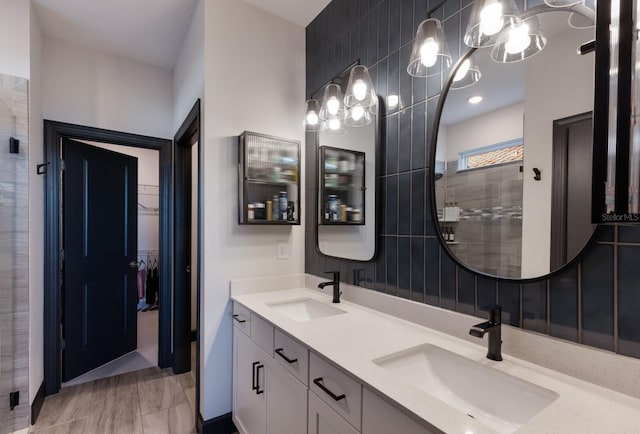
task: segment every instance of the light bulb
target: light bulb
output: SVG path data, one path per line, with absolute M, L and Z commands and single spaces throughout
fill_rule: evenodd
M 531 42 L 531 38 L 529 34 L 529 27 L 526 23 L 519 26 L 512 26 L 508 33 L 508 38 L 505 44 L 505 51 L 509 54 L 514 54 L 523 52 L 524 50 L 528 48 Z
M 500 2 L 495 1 L 488 4 L 486 4 L 480 13 L 480 32 L 488 36 L 493 35 L 501 31 L 503 27 L 502 6 Z
M 310 125 L 317 125 L 319 120 L 319 118 L 315 111 L 311 110 L 312 111 L 309 111 L 306 117 L 307 124 Z
M 357 122 L 358 121 L 363 117 L 364 113 L 365 113 L 363 108 L 359 104 L 352 109 L 351 117 L 352 115 L 353 120 Z
M 331 119 L 329 122 L 329 128 L 334 131 L 336 131 L 340 129 L 340 120 L 338 119 Z
M 353 87 L 353 93 L 355 97 L 358 101 L 361 101 L 365 99 L 367 95 L 367 86 L 365 82 L 361 79 L 358 79 L 354 82 Z
M 335 115 L 337 114 L 339 109 L 340 103 L 336 97 L 332 96 L 327 102 L 327 109 L 330 115 Z
M 399 103 L 399 96 L 394 94 L 390 94 L 392 95 L 388 95 L 387 99 L 387 103 L 388 107 L 392 109 L 397 107 Z
M 456 82 L 461 80 L 465 77 L 469 70 L 471 65 L 470 59 L 466 59 L 460 66 L 457 71 L 454 77 L 454 82 Z
M 439 50 L 439 43 L 432 37 L 428 37 L 425 41 L 421 47 L 420 51 L 421 59 L 421 63 L 426 67 L 432 67 L 436 63 Z

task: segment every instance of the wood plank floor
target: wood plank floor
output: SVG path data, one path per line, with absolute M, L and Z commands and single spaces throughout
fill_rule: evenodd
M 81 384 L 62 389 L 59 393 L 46 398 L 36 424 L 32 426 L 29 432 L 42 434 L 83 433 L 105 433 L 142 434 L 159 433 L 184 434 L 195 432 L 195 369 L 188 373 L 175 375 L 168 369 L 162 370 L 156 367 Z

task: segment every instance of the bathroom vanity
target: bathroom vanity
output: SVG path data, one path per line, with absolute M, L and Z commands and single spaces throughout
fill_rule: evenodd
M 233 317 L 233 419 L 241 434 L 272 433 L 357 433 L 370 434 L 400 432 L 404 434 L 442 432 L 452 433 L 635 432 L 640 424 L 640 399 L 513 357 L 507 349 L 501 362 L 486 359 L 486 342 L 475 343 L 390 315 L 403 302 L 403 317 L 412 318 L 429 310 L 440 323 L 465 335 L 477 318 L 376 294 L 377 301 L 360 304 L 366 291 L 345 284 L 343 302 L 334 305 L 329 294 L 306 288 L 315 287 L 315 277 L 307 276 L 306 285 L 280 290 L 256 280 L 251 282 L 232 282 Z M 387 305 L 387 314 L 364 306 L 372 303 Z M 567 357 L 564 353 L 550 352 L 547 357 Z M 513 337 L 507 325 L 505 344 Z

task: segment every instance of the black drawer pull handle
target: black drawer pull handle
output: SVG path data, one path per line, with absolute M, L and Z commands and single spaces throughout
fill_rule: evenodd
M 259 370 L 265 366 L 261 364 L 257 366 L 256 371 L 256 394 L 258 395 L 264 393 L 264 390 L 260 390 L 260 384 L 259 386 L 260 381 Z
M 257 365 L 261 362 L 257 361 L 252 363 L 252 390 L 256 390 L 257 389 L 256 382 L 256 365 Z
M 323 383 L 323 379 L 324 378 L 320 377 L 313 380 L 314 385 L 315 384 L 332 398 L 336 401 L 339 401 L 347 397 L 345 394 L 337 395 L 335 394 L 326 387 Z
M 234 314 L 233 316 L 234 320 L 235 320 L 239 323 L 245 323 L 246 321 L 247 320 L 239 319 L 239 315 L 238 314 Z
M 289 359 L 283 352 L 283 348 L 279 348 L 275 350 L 276 354 L 277 354 L 290 364 L 296 363 L 298 360 L 297 358 L 293 359 Z

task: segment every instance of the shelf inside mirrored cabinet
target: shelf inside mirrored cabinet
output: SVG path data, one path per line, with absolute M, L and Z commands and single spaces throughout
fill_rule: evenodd
M 240 190 L 239 201 L 239 225 L 300 225 L 300 142 L 246 131 L 239 136 L 239 160 L 238 169 Z
M 352 226 L 365 225 L 365 153 L 357 151 L 326 146 L 320 146 L 320 155 L 320 211 L 319 221 L 321 225 Z

